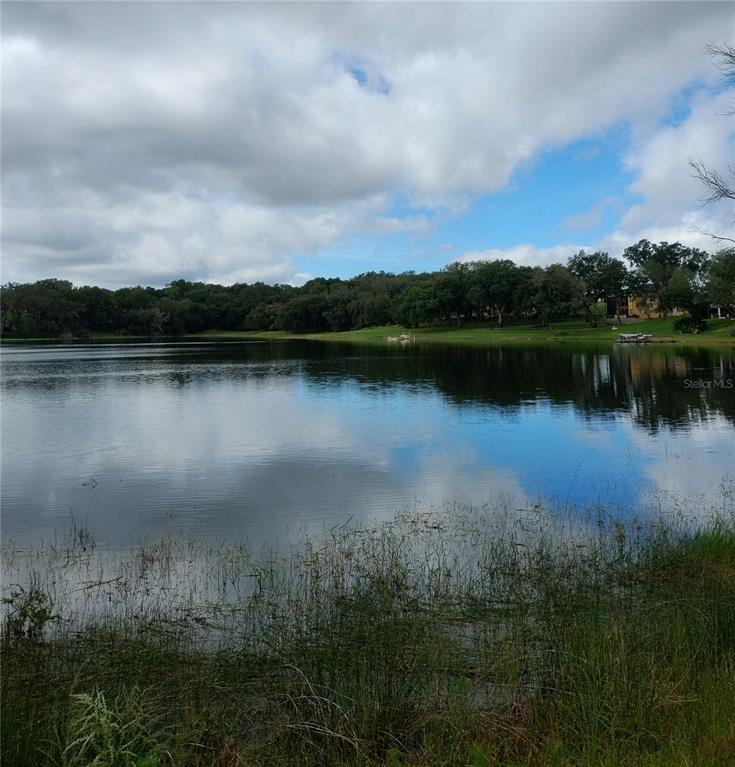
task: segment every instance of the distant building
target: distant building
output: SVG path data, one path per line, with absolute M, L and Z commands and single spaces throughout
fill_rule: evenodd
M 605 300 L 606 313 L 607 317 L 614 317 L 618 315 L 623 316 L 627 316 L 627 302 L 625 298 L 618 298 L 614 296 L 609 296 Z
M 627 301 L 627 314 L 632 317 L 651 318 L 660 318 L 665 315 L 659 308 L 658 298 L 638 295 L 629 295 Z M 679 316 L 685 313 L 682 309 L 676 308 L 666 313 L 669 316 Z

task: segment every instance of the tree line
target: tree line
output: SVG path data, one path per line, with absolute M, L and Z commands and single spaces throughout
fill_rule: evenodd
M 90 286 L 75 287 L 67 280 L 47 279 L 31 283 L 9 283 L 0 287 L 2 333 L 8 337 L 81 336 L 108 333 L 143 335 L 179 335 L 211 330 L 337 331 L 392 324 L 413 327 L 436 324 L 485 322 L 500 326 L 510 323 L 531 322 L 546 326 L 550 321 L 582 316 L 592 325 L 608 314 L 624 314 L 625 298 L 632 294 L 664 312 L 684 308 L 690 325 L 703 322 L 715 305 L 729 314 L 735 312 L 735 248 L 724 249 L 713 255 L 681 244 L 641 240 L 616 258 L 603 251 L 580 251 L 564 264 L 555 263 L 543 268 L 518 265 L 509 260 L 454 262 L 438 272 L 417 273 L 368 272 L 347 280 L 318 277 L 300 286 L 238 283 L 230 286 L 177 280 L 160 289 L 138 286 L 111 290 Z

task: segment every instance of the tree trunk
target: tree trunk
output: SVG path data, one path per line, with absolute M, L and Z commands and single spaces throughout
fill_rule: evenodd
M 596 327 L 596 319 L 593 314 L 591 307 L 589 303 L 584 302 L 583 305 L 586 316 L 585 319 L 586 323 L 592 327 Z

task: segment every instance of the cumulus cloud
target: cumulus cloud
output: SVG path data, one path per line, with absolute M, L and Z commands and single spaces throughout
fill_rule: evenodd
M 583 231 L 594 229 L 600 226 L 603 220 L 603 217 L 608 210 L 619 207 L 621 200 L 615 197 L 605 197 L 595 203 L 589 210 L 566 217 L 562 222 L 562 226 L 567 229 Z
M 625 158 L 625 165 L 636 176 L 628 191 L 637 201 L 625 208 L 620 198 L 604 197 L 586 211 L 568 217 L 561 224 L 567 229 L 583 231 L 598 226 L 605 212 L 611 209 L 623 211 L 614 230 L 585 244 L 563 244 L 548 248 L 528 244 L 465 253 L 458 261 L 509 259 L 528 265 L 544 265 L 554 262 L 563 262 L 580 249 L 605 251 L 619 257 L 627 246 L 640 240 L 678 242 L 712 252 L 722 246 L 722 242 L 712 235 L 732 238 L 735 234 L 735 207 L 730 200 L 722 200 L 715 204 L 704 204 L 706 191 L 689 166 L 689 160 L 700 160 L 708 167 L 727 170 L 735 156 L 735 117 L 731 115 L 732 93 L 701 92 L 694 97 L 688 112 L 677 124 L 650 127 Z
M 589 246 L 581 245 L 564 244 L 545 248 L 526 243 L 508 248 L 495 248 L 479 251 L 468 251 L 456 260 L 466 263 L 477 261 L 492 261 L 504 259 L 509 259 L 520 265 L 529 266 L 543 266 L 553 263 L 565 263 L 569 257 L 584 249 L 589 249 Z
M 730 108 L 731 93 L 715 95 L 702 93 L 694 99 L 690 114 L 680 124 L 662 128 L 628 154 L 626 164 L 638 176 L 630 191 L 640 196 L 641 201 L 631 207 L 622 218 L 618 236 L 625 237 L 635 233 L 651 232 L 649 239 L 681 240 L 704 247 L 712 247 L 712 240 L 702 233 L 706 231 L 727 235 L 732 233 L 735 220 L 735 211 L 732 201 L 723 200 L 716 204 L 704 205 L 705 190 L 689 165 L 689 160 L 700 160 L 709 167 L 726 170 L 735 155 L 735 117 L 726 115 Z
M 599 132 L 615 122 L 630 121 L 643 136 L 667 110 L 672 96 L 693 80 L 717 76 L 702 53 L 705 43 L 719 40 L 732 18 L 725 3 L 577 4 L 483 4 L 35 3 L 3 3 L 3 267 L 5 279 L 31 279 L 51 274 L 111 285 L 139 281 L 160 284 L 172 278 L 287 281 L 296 280 L 296 257 L 325 249 L 360 231 L 379 235 L 427 230 L 434 212 L 455 211 L 470 197 L 503 189 L 517 168 L 540 151 Z M 640 194 L 652 196 L 657 182 L 646 155 L 632 153 L 628 163 L 640 174 Z M 632 231 L 652 212 L 630 210 L 624 225 Z M 407 215 L 392 213 L 397 198 L 407 201 Z M 663 157 L 667 147 L 650 144 Z

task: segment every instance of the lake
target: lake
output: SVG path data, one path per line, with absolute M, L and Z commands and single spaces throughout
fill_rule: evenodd
M 623 347 L 596 349 L 560 346 L 466 349 L 419 346 L 375 348 L 301 341 L 172 343 L 3 346 L 2 352 L 2 540 L 28 544 L 51 540 L 74 524 L 87 527 L 98 543 L 115 547 L 170 534 L 226 540 L 282 541 L 348 522 L 370 524 L 400 511 L 487 504 L 521 508 L 538 504 L 568 510 L 600 505 L 626 515 L 684 502 L 699 513 L 732 497 L 735 461 L 735 350 Z

